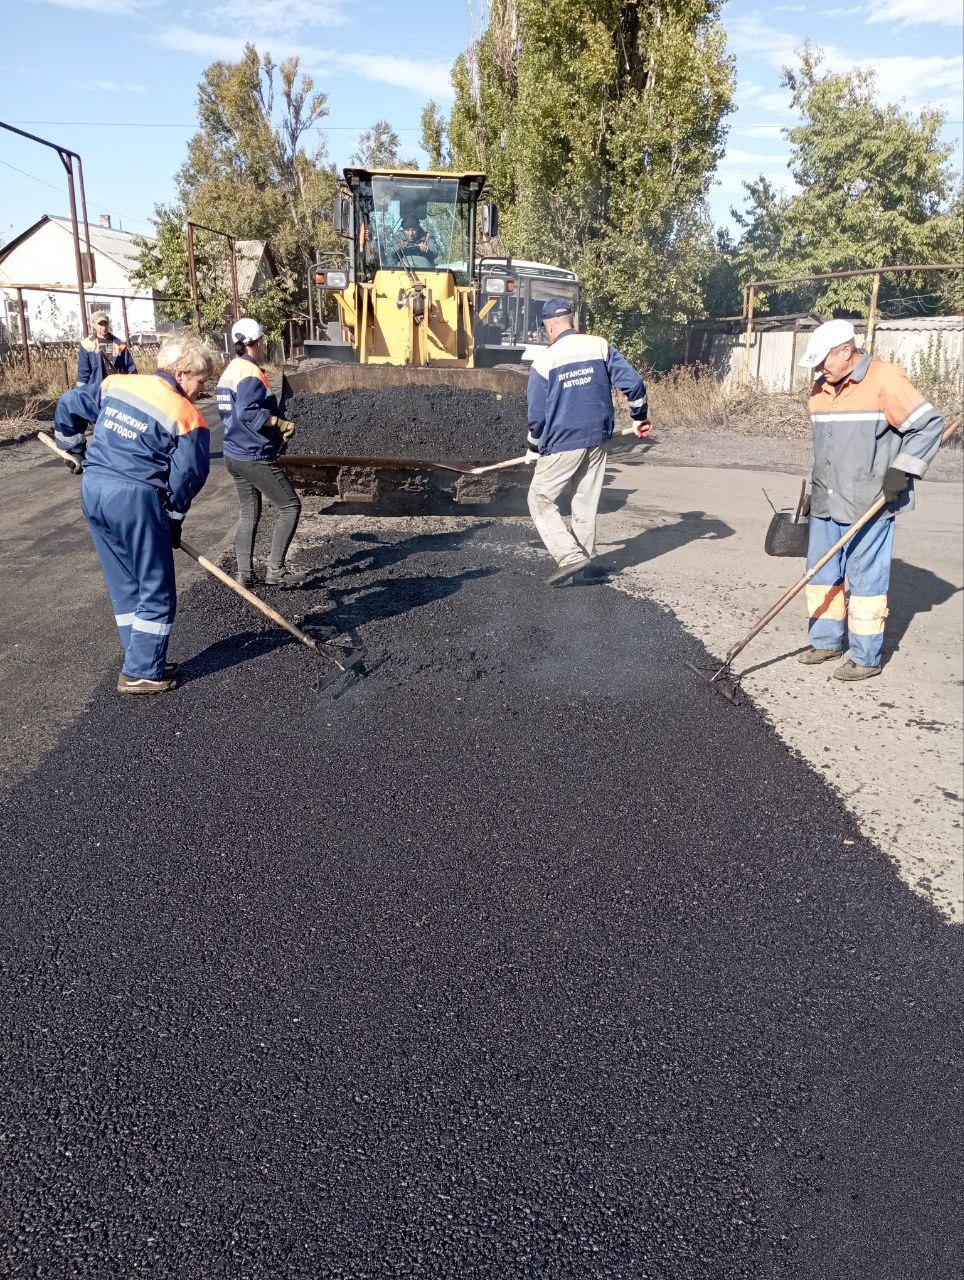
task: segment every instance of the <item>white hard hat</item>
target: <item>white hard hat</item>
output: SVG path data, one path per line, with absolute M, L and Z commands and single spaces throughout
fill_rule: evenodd
M 259 322 L 251 318 L 243 318 L 236 321 L 232 329 L 232 336 L 233 340 L 250 344 L 264 337 L 264 332 Z
M 834 319 L 819 325 L 810 336 L 806 351 L 798 363 L 802 367 L 814 368 L 820 364 L 832 349 L 849 341 L 857 342 L 853 322 L 843 319 Z

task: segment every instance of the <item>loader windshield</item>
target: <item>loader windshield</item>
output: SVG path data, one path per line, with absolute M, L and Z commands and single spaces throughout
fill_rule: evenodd
M 370 182 L 362 182 L 358 188 L 359 220 L 359 257 L 364 279 L 371 280 L 377 270 L 443 271 L 452 273 L 456 283 L 463 286 L 471 283 L 474 258 L 474 214 L 477 194 L 456 179 L 373 175 Z

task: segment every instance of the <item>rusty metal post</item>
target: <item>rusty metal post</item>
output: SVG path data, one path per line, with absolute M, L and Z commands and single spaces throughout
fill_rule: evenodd
M 78 154 L 77 163 L 81 202 L 81 207 L 90 275 L 89 283 L 96 284 L 96 269 L 89 236 L 89 225 L 84 182 L 82 160 Z
M 70 379 L 68 363 L 66 357 L 62 362 L 62 368 L 63 386 L 64 392 L 71 389 L 72 385 Z
M 27 331 L 22 289 L 16 289 L 19 321 L 26 370 L 29 374 L 31 371 L 31 361 Z
M 67 172 L 69 201 L 74 247 L 75 261 L 78 283 L 78 293 L 80 312 L 81 338 L 86 336 L 88 329 L 88 322 L 82 258 L 80 245 L 72 161 L 70 154 L 60 156 Z
M 866 350 L 872 354 L 874 349 L 874 341 L 877 317 L 878 302 L 881 279 L 881 274 L 879 270 L 874 273 L 870 305 L 868 315 L 866 337 Z
M 755 297 L 755 286 L 752 284 L 744 288 L 744 312 L 746 319 L 744 360 L 743 364 L 742 385 L 746 386 L 749 382 L 751 344 L 753 333 L 753 316 Z
M 201 331 L 201 314 L 199 305 L 198 286 L 195 258 L 194 229 L 193 223 L 189 219 L 186 224 L 186 235 L 189 285 L 194 313 L 195 327 L 199 335 Z
M 230 256 L 230 273 L 235 322 L 241 318 L 240 300 L 239 299 L 236 254 L 236 241 L 234 237 L 227 236 Z
M 130 336 L 128 317 L 125 298 L 122 294 L 120 298 L 122 315 L 125 343 L 129 344 Z

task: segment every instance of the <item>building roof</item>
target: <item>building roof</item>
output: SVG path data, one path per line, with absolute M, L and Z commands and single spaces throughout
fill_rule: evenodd
M 112 260 L 126 272 L 132 268 L 137 258 L 137 251 L 133 244 L 134 233 L 115 228 L 106 228 L 98 224 L 87 223 L 87 228 L 92 252 L 102 254 Z M 45 214 L 19 235 L 0 248 L 0 263 L 17 248 L 48 223 L 60 227 L 68 236 L 72 236 L 71 218 Z M 79 226 L 82 250 L 86 251 L 86 241 L 82 222 Z

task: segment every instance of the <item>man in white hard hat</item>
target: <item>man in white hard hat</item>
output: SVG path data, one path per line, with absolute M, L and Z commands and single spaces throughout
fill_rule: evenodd
M 294 436 L 295 424 L 281 417 L 276 397 L 271 393 L 263 364 L 266 355 L 263 329 L 254 318 L 240 318 L 232 327 L 236 355 L 219 379 L 217 390 L 218 409 L 224 425 L 224 451 L 226 468 L 234 480 L 239 498 L 239 522 L 236 535 L 237 580 L 248 587 L 255 582 L 253 551 L 262 509 L 262 499 L 267 499 L 277 514 L 264 580 L 267 585 L 288 588 L 296 586 L 301 579 L 285 570 L 285 559 L 300 518 L 301 503 L 284 468 L 276 461 L 284 446 Z
M 860 681 L 880 674 L 896 511 L 914 508 L 914 479 L 922 477 L 939 448 L 944 419 L 910 382 L 904 370 L 860 350 L 852 322 L 839 318 L 820 325 L 813 332 L 800 364 L 816 374 L 809 403 L 813 434 L 813 463 L 809 515 L 808 567 L 816 563 L 859 517 L 883 494 L 888 500 L 883 510 L 816 574 L 807 589 L 810 647 L 798 661 L 813 666 L 844 655 L 849 646 L 849 658 L 832 672 L 839 681 Z

